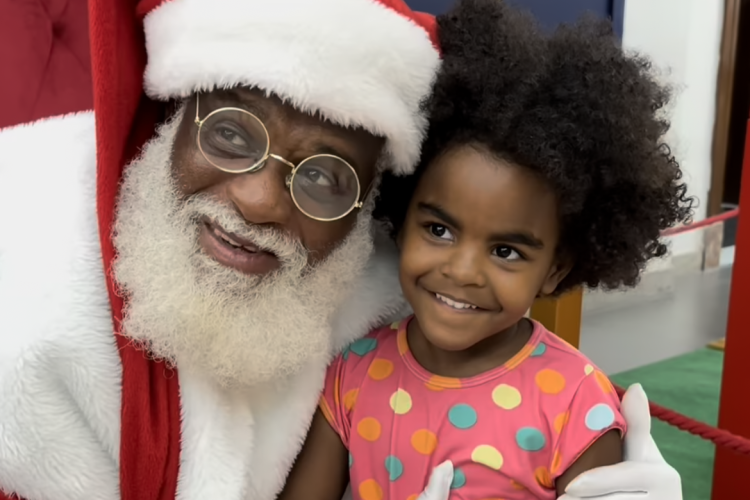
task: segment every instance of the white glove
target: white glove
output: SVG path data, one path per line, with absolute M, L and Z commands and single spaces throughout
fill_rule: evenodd
M 622 402 L 622 412 L 628 426 L 624 441 L 624 463 L 590 470 L 573 480 L 566 488 L 566 494 L 557 500 L 582 500 L 586 499 L 609 500 L 682 500 L 681 480 L 676 470 L 666 463 L 650 434 L 651 420 L 647 397 L 640 384 L 634 384 L 627 390 Z
M 445 461 L 434 468 L 427 485 L 425 489 L 417 500 L 448 500 L 450 494 L 450 490 L 453 479 L 453 465 L 451 461 Z

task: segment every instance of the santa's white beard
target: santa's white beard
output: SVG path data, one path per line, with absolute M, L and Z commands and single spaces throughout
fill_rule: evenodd
M 114 242 L 118 253 L 114 268 L 116 280 L 126 299 L 122 333 L 148 348 L 152 356 L 172 362 L 180 369 L 199 370 L 227 387 L 245 387 L 293 375 L 309 361 L 328 358 L 331 340 L 331 318 L 361 276 L 373 249 L 371 230 L 371 204 L 360 211 L 352 232 L 326 259 L 313 266 L 308 266 L 308 253 L 299 242 L 280 232 L 266 227 L 250 226 L 234 210 L 203 194 L 181 199 L 171 173 L 171 150 L 182 113 L 178 112 L 146 147 L 141 156 L 126 169 L 118 205 Z M 261 277 L 248 276 L 223 266 L 203 253 L 198 244 L 199 219 L 205 216 L 215 221 L 226 230 L 254 242 L 260 247 L 278 256 L 282 267 L 272 274 Z

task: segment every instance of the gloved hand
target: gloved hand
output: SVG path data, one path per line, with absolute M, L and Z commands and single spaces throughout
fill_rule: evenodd
M 557 500 L 583 500 L 587 499 L 606 500 L 682 500 L 681 480 L 676 470 L 666 463 L 650 434 L 651 422 L 647 396 L 640 384 L 635 384 L 627 390 L 622 402 L 622 412 L 628 427 L 624 440 L 624 463 L 590 470 L 572 481 L 566 488 L 566 494 Z
M 448 500 L 450 493 L 450 488 L 453 481 L 453 465 L 451 461 L 446 461 L 434 468 L 427 485 L 425 489 L 417 500 Z

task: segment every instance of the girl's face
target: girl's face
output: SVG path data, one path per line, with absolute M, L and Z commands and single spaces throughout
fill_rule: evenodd
M 410 205 L 400 238 L 401 252 L 400 282 L 406 298 L 412 306 L 424 334 L 433 345 L 444 350 L 455 351 L 467 349 L 475 344 L 516 324 L 524 315 L 538 294 L 551 294 L 569 269 L 558 262 L 556 250 L 559 230 L 556 196 L 550 187 L 532 171 L 498 159 L 476 147 L 462 146 L 448 151 L 434 161 L 422 177 Z

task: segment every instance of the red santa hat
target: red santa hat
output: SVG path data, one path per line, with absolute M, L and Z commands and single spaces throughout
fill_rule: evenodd
M 109 271 L 114 255 L 111 233 L 115 203 L 123 169 L 153 135 L 157 124 L 164 119 L 164 100 L 186 97 L 198 91 L 241 85 L 253 86 L 278 95 L 302 111 L 316 113 L 337 124 L 362 127 L 385 138 L 391 168 L 398 173 L 409 173 L 417 162 L 426 125 L 419 103 L 429 94 L 439 61 L 434 17 L 413 11 L 401 0 L 110 0 L 89 2 L 97 141 L 97 208 L 103 257 L 115 328 L 119 329 L 123 306 Z M 121 467 L 122 500 L 174 500 L 180 448 L 180 405 L 178 379 L 161 363 L 150 360 L 118 334 L 117 339 L 123 365 Z

